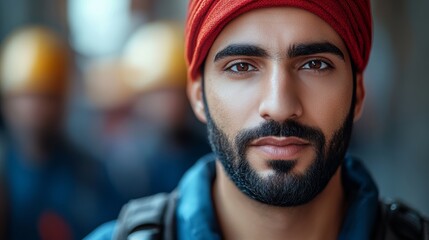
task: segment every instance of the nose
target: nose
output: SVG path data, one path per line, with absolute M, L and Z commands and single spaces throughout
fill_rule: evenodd
M 302 115 L 303 111 L 300 99 L 299 98 L 298 84 L 294 80 L 292 75 L 286 70 L 280 68 L 277 70 L 273 70 L 267 78 L 263 80 L 262 93 L 262 98 L 259 107 L 259 115 L 266 120 L 273 120 L 279 122 L 283 122 L 290 119 L 297 119 Z

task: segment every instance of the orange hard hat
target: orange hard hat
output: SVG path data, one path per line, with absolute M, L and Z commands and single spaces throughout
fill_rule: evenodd
M 8 37 L 2 47 L 2 51 L 0 57 L 0 81 L 1 91 L 6 94 L 23 93 L 38 93 L 61 94 L 65 93 L 68 74 L 68 54 L 66 45 L 59 36 L 52 31 L 44 27 L 36 26 L 24 28 L 14 32 Z
M 145 24 L 134 33 L 128 41 L 125 46 L 122 58 L 125 64 L 134 69 L 135 74 L 130 80 L 129 84 L 136 92 L 152 90 L 156 88 L 169 87 L 184 87 L 186 84 L 186 65 L 184 55 L 184 39 L 183 28 L 178 24 L 171 22 L 155 22 Z

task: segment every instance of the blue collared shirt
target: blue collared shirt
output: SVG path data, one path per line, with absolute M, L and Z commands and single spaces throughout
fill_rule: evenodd
M 181 181 L 178 188 L 179 192 L 179 197 L 176 210 L 177 224 L 177 236 L 179 240 L 216 240 L 221 239 L 220 230 L 215 215 L 213 203 L 211 196 L 212 184 L 216 176 L 215 163 L 215 156 L 212 154 L 203 158 L 194 165 L 186 174 Z M 350 157 L 346 157 L 342 166 L 342 178 L 344 187 L 348 202 L 348 210 L 338 239 L 343 240 L 359 240 L 372 238 L 376 221 L 378 209 L 378 190 L 368 171 L 360 161 Z M 114 231 L 115 222 L 111 222 L 102 226 L 97 230 L 85 239 L 92 240 L 111 239 Z

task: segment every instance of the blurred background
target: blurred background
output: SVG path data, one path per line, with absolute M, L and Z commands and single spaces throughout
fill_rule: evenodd
M 188 104 L 185 92 L 186 71 L 183 59 L 183 28 L 188 0 L 0 0 L 0 42 L 3 49 L 0 62 L 0 92 L 1 96 L 0 139 L 0 193 L 0 234 L 8 229 L 13 239 L 34 239 L 35 234 L 41 239 L 80 239 L 101 223 L 116 218 L 121 205 L 130 199 L 173 189 L 186 169 L 201 156 L 210 151 L 206 139 L 204 126 L 195 119 Z M 429 106 L 429 83 L 427 75 L 429 48 L 428 1 L 378 0 L 373 2 L 374 28 L 374 41 L 371 58 L 365 77 L 367 96 L 363 117 L 355 126 L 350 152 L 363 160 L 375 177 L 382 196 L 403 200 L 429 217 Z M 24 231 L 22 226 L 32 226 Z M 3 216 L 11 216 L 7 222 Z

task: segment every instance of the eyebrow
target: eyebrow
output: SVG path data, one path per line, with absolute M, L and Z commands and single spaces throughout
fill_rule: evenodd
M 328 42 L 323 42 L 321 43 L 313 43 L 303 44 L 293 45 L 289 48 L 288 53 L 288 57 L 291 58 L 302 56 L 312 55 L 313 54 L 326 53 L 330 53 L 336 55 L 342 59 L 343 61 L 344 59 L 344 53 L 337 47 L 333 44 Z
M 339 57 L 344 61 L 344 53 L 337 47 L 333 44 L 328 42 L 323 42 L 319 43 L 308 43 L 292 45 L 288 50 L 287 54 L 288 58 L 292 58 L 322 53 L 330 53 L 335 55 Z M 236 56 L 268 57 L 269 56 L 268 52 L 264 49 L 255 45 L 247 44 L 233 44 L 226 47 L 220 51 L 215 55 L 214 62 L 216 62 L 227 57 Z
M 232 56 L 243 56 L 262 57 L 268 57 L 269 55 L 266 50 L 260 47 L 254 45 L 246 44 L 233 44 L 226 47 L 220 51 L 215 55 L 214 62 L 216 62 L 224 58 Z

